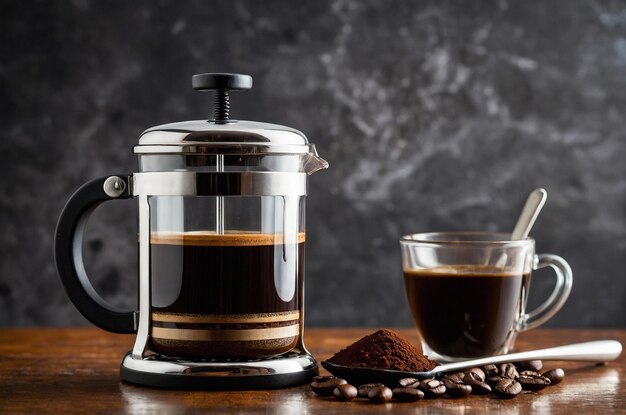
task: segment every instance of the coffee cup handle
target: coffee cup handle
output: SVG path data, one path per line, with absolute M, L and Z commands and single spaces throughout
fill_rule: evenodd
M 562 308 L 570 293 L 572 286 L 573 276 L 571 268 L 567 262 L 562 258 L 556 255 L 548 254 L 539 254 L 537 257 L 537 264 L 534 268 L 535 270 L 547 267 L 551 267 L 555 272 L 557 280 L 555 288 L 547 300 L 542 304 L 532 311 L 523 315 L 519 327 L 519 331 L 523 331 L 538 327 L 550 319 Z
M 135 312 L 119 310 L 100 297 L 89 280 L 84 267 L 82 252 L 82 245 L 84 233 L 89 216 L 97 206 L 106 201 L 118 199 L 127 199 L 132 196 L 129 188 L 130 174 L 101 177 L 88 182 L 81 187 L 70 197 L 61 214 L 56 228 L 54 248 L 56 267 L 65 289 L 71 301 L 81 313 L 85 317 L 93 324 L 105 330 L 117 333 L 135 333 Z

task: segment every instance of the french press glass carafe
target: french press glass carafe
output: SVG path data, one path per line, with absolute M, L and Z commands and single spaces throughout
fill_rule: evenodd
M 215 119 L 174 123 L 150 128 L 143 133 L 134 149 L 139 158 L 139 173 L 106 176 L 87 183 L 70 198 L 57 224 L 55 250 L 57 268 L 69 297 L 81 313 L 95 325 L 112 332 L 137 334 L 134 347 L 121 362 L 121 376 L 125 381 L 159 387 L 241 389 L 275 387 L 304 383 L 317 373 L 317 364 L 303 344 L 305 213 L 307 176 L 328 166 L 301 132 L 284 126 L 255 122 L 230 120 L 229 91 L 251 89 L 252 79 L 249 75 L 229 74 L 199 74 L 191 79 L 196 90 L 215 90 Z M 82 237 L 89 213 L 103 201 L 136 197 L 139 205 L 139 311 L 117 311 L 98 295 L 88 280 L 82 260 Z

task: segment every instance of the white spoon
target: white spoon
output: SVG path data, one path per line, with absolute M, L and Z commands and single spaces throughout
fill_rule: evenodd
M 532 191 L 529 195 L 511 236 L 511 240 L 520 240 L 524 239 L 528 236 L 533 225 L 547 199 L 547 194 L 546 190 L 542 188 L 539 188 Z

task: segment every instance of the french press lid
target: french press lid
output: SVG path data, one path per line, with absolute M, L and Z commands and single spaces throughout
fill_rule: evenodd
M 243 74 L 221 73 L 203 73 L 192 76 L 192 87 L 199 91 L 215 91 L 214 114 L 212 119 L 180 122 L 156 126 L 144 131 L 140 137 L 138 145 L 134 147 L 134 152 L 139 155 L 160 154 L 183 154 L 187 155 L 200 154 L 208 155 L 213 154 L 310 154 L 317 157 L 314 145 L 310 144 L 303 133 L 295 129 L 280 125 L 259 122 L 235 120 L 230 118 L 230 91 L 244 91 L 252 88 L 253 81 L 251 76 Z

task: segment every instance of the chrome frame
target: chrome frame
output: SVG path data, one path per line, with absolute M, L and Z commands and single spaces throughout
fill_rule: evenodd
M 307 174 L 296 172 L 205 172 L 180 171 L 172 171 L 168 172 L 155 172 L 135 173 L 133 177 L 132 196 L 291 196 L 304 196 L 307 192 Z
M 164 144 L 138 145 L 134 147 L 133 152 L 140 155 L 147 154 L 165 154 L 190 155 L 199 154 L 203 155 L 210 154 L 244 154 L 248 155 L 257 154 L 261 155 L 272 154 L 304 154 L 311 153 L 317 156 L 317 152 L 314 144 L 298 145 L 279 144 L 257 143 L 231 143 L 213 142 L 210 147 L 205 143 L 201 142 L 195 143 L 191 142 L 184 144 Z
M 132 353 L 133 359 L 142 359 L 147 349 L 147 345 L 151 323 L 150 318 L 151 296 L 150 263 L 150 247 L 149 243 L 150 227 L 150 208 L 147 194 L 139 197 L 139 300 L 139 313 L 137 321 L 137 334 Z
M 151 355 L 141 359 L 137 359 L 130 353 L 126 354 L 121 365 L 128 369 L 140 372 L 161 375 L 189 375 L 202 377 L 213 376 L 238 376 L 242 377 L 276 375 L 310 370 L 316 367 L 316 360 L 309 354 L 296 351 L 284 356 L 262 360 L 248 361 L 217 362 L 209 361 L 191 361 L 175 358 L 169 358 L 158 355 Z

